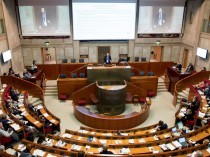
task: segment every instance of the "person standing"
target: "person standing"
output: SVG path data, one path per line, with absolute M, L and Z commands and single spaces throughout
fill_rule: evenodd
M 109 54 L 108 52 L 104 58 L 104 63 L 106 64 L 110 64 L 112 60 L 111 61 L 111 56 Z

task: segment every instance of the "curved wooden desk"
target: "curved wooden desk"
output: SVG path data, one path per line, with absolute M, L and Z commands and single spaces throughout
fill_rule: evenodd
M 150 106 L 147 107 L 144 111 L 140 112 L 133 112 L 129 114 L 125 115 L 113 116 L 108 116 L 99 114 L 91 113 L 88 109 L 83 106 L 78 106 L 74 105 L 74 114 L 77 119 L 82 123 L 90 127 L 101 129 L 108 129 L 116 130 L 127 129 L 135 127 L 139 125 L 145 121 L 148 117 L 149 116 Z

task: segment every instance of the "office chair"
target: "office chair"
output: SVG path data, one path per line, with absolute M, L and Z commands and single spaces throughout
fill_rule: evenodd
M 126 61 L 129 62 L 130 61 L 130 57 L 127 57 Z
M 73 78 L 77 78 L 77 73 L 71 73 L 71 77 Z
M 147 73 L 148 76 L 154 76 L 154 73 L 150 71 L 150 72 Z
M 146 61 L 146 57 L 141 57 L 141 61 L 144 62 L 142 61 Z
M 81 73 L 79 74 L 80 78 L 85 78 L 85 73 Z
M 135 57 L 134 60 L 135 62 L 139 62 L 139 57 Z
M 60 74 L 60 78 L 66 78 L 66 74 Z
M 139 76 L 144 76 L 145 74 L 145 72 L 144 71 L 140 71 L 139 74 Z
M 67 63 L 69 61 L 66 59 L 62 59 L 62 63 Z
M 79 63 L 84 63 L 84 59 L 82 58 L 80 58 L 79 61 Z
M 76 59 L 71 59 L 71 63 L 76 63 Z

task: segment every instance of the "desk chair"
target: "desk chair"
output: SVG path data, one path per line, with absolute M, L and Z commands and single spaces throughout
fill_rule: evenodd
M 80 78 L 85 78 L 85 73 L 81 73 L 79 74 Z
M 82 58 L 80 58 L 79 61 L 79 63 L 84 63 L 84 59 Z
M 144 71 L 140 71 L 139 74 L 139 76 L 144 76 L 145 74 L 145 72 Z
M 150 71 L 150 72 L 147 73 L 148 76 L 154 76 L 154 73 Z
M 77 78 L 77 73 L 71 73 L 71 77 L 73 78 Z
M 66 59 L 62 59 L 62 63 L 67 63 L 69 61 Z
M 76 63 L 76 59 L 71 59 L 71 63 Z
M 143 62 L 146 61 L 146 57 L 141 57 L 141 61 Z
M 60 76 L 58 77 L 62 78 L 66 78 L 66 74 L 60 74 Z
M 135 57 L 134 60 L 135 62 L 139 62 L 139 57 Z

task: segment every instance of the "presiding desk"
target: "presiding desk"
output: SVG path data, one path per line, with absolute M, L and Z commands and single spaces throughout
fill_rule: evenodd
M 168 67 L 167 71 L 170 81 L 169 88 L 169 92 L 173 93 L 172 94 L 174 93 L 175 85 L 178 81 L 182 79 L 191 75 L 192 73 L 193 72 L 189 73 L 178 72 L 174 66 L 172 67 Z
M 102 81 L 107 80 L 105 81 L 120 80 L 124 80 L 129 81 L 130 79 L 131 70 L 131 66 L 117 66 L 113 65 L 115 66 L 92 66 L 88 66 L 87 69 L 87 78 L 89 83 L 91 83 L 97 81 Z

